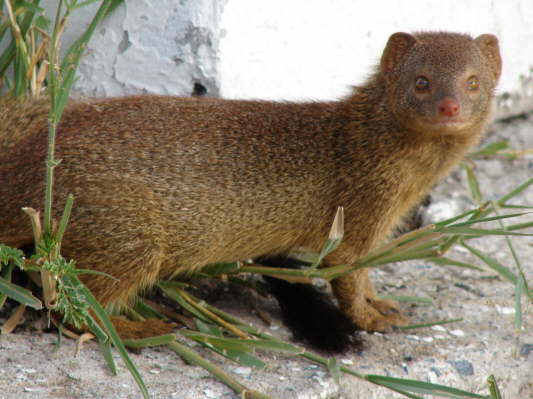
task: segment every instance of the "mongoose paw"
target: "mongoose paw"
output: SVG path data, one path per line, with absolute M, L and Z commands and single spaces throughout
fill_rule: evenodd
M 122 339 L 141 339 L 167 334 L 172 332 L 176 326 L 176 324 L 168 321 L 157 319 L 149 319 L 142 321 L 132 321 L 117 317 L 112 317 L 112 321 L 118 333 Z
M 358 304 L 354 308 L 357 312 L 352 312 L 352 318 L 359 327 L 367 331 L 387 332 L 391 330 L 393 326 L 403 326 L 407 324 L 407 319 L 403 316 L 402 316 L 396 303 L 388 300 L 381 300 L 374 298 L 367 298 L 365 303 Z

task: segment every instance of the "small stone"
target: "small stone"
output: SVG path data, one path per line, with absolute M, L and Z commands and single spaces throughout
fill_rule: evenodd
M 433 337 L 424 337 L 423 336 L 422 341 L 429 343 L 431 343 L 435 340 L 434 339 Z
M 410 373 L 409 372 L 408 368 L 407 363 L 401 363 L 401 367 L 405 373 L 406 374 Z
M 515 313 L 515 309 L 511 307 L 504 307 L 496 305 L 495 307 L 497 312 L 500 314 L 505 315 L 511 315 Z
M 418 341 L 421 339 L 418 336 L 414 335 L 406 335 L 405 338 L 412 341 Z
M 474 375 L 474 371 L 472 363 L 466 360 L 460 360 L 456 361 L 448 361 L 448 363 L 452 365 L 459 374 L 459 375 L 464 376 L 470 376 Z
M 240 375 L 250 375 L 252 370 L 251 369 L 250 367 L 239 367 L 235 369 L 234 368 L 233 373 Z
M 431 327 L 432 330 L 441 332 L 445 332 L 447 331 L 443 326 L 439 325 L 436 325 Z
M 455 329 L 450 331 L 449 334 L 456 337 L 461 337 L 465 336 L 465 335 L 464 331 L 459 329 Z
M 530 353 L 533 353 L 533 344 L 529 344 L 527 343 L 522 345 L 521 344 L 520 350 L 520 352 L 519 350 L 521 356 L 528 357 Z
M 354 364 L 352 360 L 350 359 L 341 359 L 341 363 L 345 365 L 352 365 Z
M 439 340 L 446 339 L 446 336 L 440 334 L 436 334 L 435 336 L 434 334 L 434 338 Z
M 152 369 L 148 371 L 152 374 L 155 374 L 156 375 L 160 373 L 160 370 L 156 369 Z
M 217 393 L 209 389 L 205 389 L 204 392 L 205 397 L 209 399 L 216 399 L 217 397 Z

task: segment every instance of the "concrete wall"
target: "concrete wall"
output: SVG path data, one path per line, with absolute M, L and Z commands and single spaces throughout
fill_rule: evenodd
M 377 60 L 389 35 L 396 31 L 437 30 L 455 30 L 476 35 L 491 31 L 499 36 L 504 58 L 504 71 L 499 91 L 503 104 L 517 112 L 520 106 L 531 106 L 533 91 L 533 0 L 449 0 L 445 2 L 430 0 L 407 1 L 393 0 L 269 0 L 128 0 L 96 33 L 80 68 L 77 89 L 87 95 L 105 96 L 147 92 L 186 95 L 191 94 L 195 83 L 202 84 L 210 94 L 231 98 L 296 99 L 332 99 L 343 95 L 351 84 L 360 83 Z M 90 8 L 76 15 L 66 39 L 75 38 L 90 16 Z M 43 0 L 52 10 L 57 2 L 53 0 Z

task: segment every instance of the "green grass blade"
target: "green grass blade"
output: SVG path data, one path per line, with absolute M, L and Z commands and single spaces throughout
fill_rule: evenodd
M 168 347 L 184 359 L 187 363 L 201 366 L 219 380 L 235 391 L 238 394 L 247 399 L 273 399 L 272 397 L 249 389 L 235 380 L 227 373 L 212 363 L 208 361 L 177 341 L 175 341 L 168 344 Z
M 503 397 L 500 391 L 495 378 L 494 375 L 490 375 L 487 380 L 489 386 L 490 398 L 491 399 L 503 399 Z
M 435 223 L 436 229 L 437 230 L 442 227 L 446 226 L 453 223 L 458 220 L 465 218 L 465 217 L 474 215 L 479 210 L 477 209 L 473 209 L 475 210 L 470 210 L 458 215 L 448 219 Z
M 432 258 L 428 258 L 427 261 L 440 265 L 445 265 L 456 266 L 470 269 L 479 271 L 483 271 L 483 269 L 477 266 L 468 263 L 462 262 L 445 257 L 436 257 Z
M 340 244 L 344 235 L 344 207 L 338 207 L 328 237 L 317 258 L 310 267 L 314 269 L 318 267 L 322 263 L 323 259 L 337 248 Z
M 129 356 L 127 351 L 123 343 L 110 320 L 108 314 L 94 297 L 89 289 L 86 288 L 81 282 L 76 275 L 66 275 L 65 277 L 71 281 L 72 285 L 78 287 L 83 293 L 95 314 L 105 328 L 111 342 L 118 352 L 122 359 L 138 386 L 144 399 L 149 399 L 149 394 L 144 382 L 137 368 Z
M 336 383 L 337 385 L 340 384 L 341 373 L 339 361 L 334 357 L 330 357 L 332 358 L 329 358 L 326 364 L 329 373 Z
M 99 340 L 100 346 L 101 349 L 105 360 L 108 367 L 110 371 L 113 376 L 116 376 L 118 373 L 115 361 L 112 355 L 112 349 L 109 340 Z
M 495 216 L 489 217 L 484 217 L 471 219 L 467 221 L 454 224 L 447 227 L 455 227 L 468 226 L 474 224 L 485 222 L 495 221 L 499 221 L 504 219 L 520 217 L 532 213 L 530 212 L 521 212 L 523 213 L 518 213 L 502 215 Z
M 501 197 L 497 202 L 499 206 L 503 206 L 508 200 L 514 197 L 526 189 L 531 185 L 533 184 L 533 177 L 528 179 L 513 190 L 507 194 Z
M 6 296 L 15 300 L 20 303 L 31 307 L 38 310 L 43 308 L 41 301 L 37 298 L 28 290 L 15 284 L 14 284 L 2 277 L 0 277 L 0 293 Z
M 484 157 L 493 156 L 497 155 L 501 151 L 510 149 L 509 143 L 506 139 L 498 142 L 491 143 L 480 149 L 476 151 L 469 154 L 469 157 L 475 157 L 473 158 Z
M 462 245 L 465 248 L 480 259 L 491 268 L 504 278 L 514 284 L 516 284 L 517 280 L 517 276 L 513 272 L 491 257 L 474 248 L 467 244 L 468 243 L 463 242 Z
M 471 196 L 473 200 L 477 205 L 481 204 L 483 197 L 480 188 L 479 183 L 474 173 L 472 168 L 469 164 L 465 163 L 463 166 L 466 172 L 467 177 L 467 181 L 470 191 Z
M 459 319 L 452 319 L 440 321 L 423 323 L 410 325 L 406 326 L 400 326 L 394 327 L 397 329 L 401 331 L 405 330 L 409 330 L 430 327 L 438 325 L 442 325 L 459 322 L 463 320 L 462 318 L 457 318 Z
M 469 236 L 472 235 L 478 235 L 482 236 L 487 235 L 510 236 L 533 236 L 533 233 L 521 233 L 511 232 L 506 230 L 496 229 L 488 229 L 474 228 L 459 226 L 448 226 L 438 230 L 443 233 Z
M 481 395 L 450 387 L 415 380 L 395 378 L 376 375 L 366 375 L 365 379 L 376 384 L 384 386 L 398 391 L 399 392 L 405 392 L 423 394 L 456 399 L 472 398 L 479 399 L 487 399 L 487 395 Z
M 516 283 L 515 288 L 515 326 L 518 331 L 520 331 L 522 324 L 522 309 L 521 302 L 522 294 L 525 293 L 525 289 L 524 279 L 520 276 L 519 276 Z

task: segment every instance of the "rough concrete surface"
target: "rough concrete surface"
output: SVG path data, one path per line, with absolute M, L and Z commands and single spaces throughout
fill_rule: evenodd
M 387 334 L 365 334 L 365 350 L 361 353 L 348 353 L 339 357 L 342 363 L 360 372 L 429 381 L 487 395 L 487 376 L 494 374 L 506 399 L 533 399 L 533 322 L 531 305 L 524 300 L 523 328 L 517 332 L 513 322 L 515 297 L 513 286 L 489 270 L 481 272 L 448 266 L 436 266 L 419 260 L 406 263 L 389 265 L 373 271 L 378 290 L 387 294 L 429 297 L 433 299 L 433 305 L 403 303 L 401 308 L 413 323 L 459 318 L 464 320 L 449 325 Z M 65 338 L 59 347 L 55 345 L 58 335 L 33 333 L 20 328 L 15 334 L 0 336 L 0 399 L 97 398 L 140 398 L 135 382 L 118 359 L 118 377 L 110 376 L 97 343 L 89 343 L 75 356 L 75 343 Z M 277 398 L 396 398 L 402 396 L 344 374 L 338 386 L 324 368 L 292 356 L 264 353 L 259 356 L 269 364 L 265 370 L 253 370 L 228 361 L 195 345 L 198 351 L 223 368 L 248 387 L 262 391 Z M 167 348 L 153 348 L 130 354 L 140 369 L 153 398 L 214 399 L 238 398 L 236 394 L 199 367 L 187 365 Z M 476 171 L 486 198 L 498 198 L 533 174 L 533 158 L 530 154 L 516 160 L 484 160 L 476 162 Z M 443 217 L 471 207 L 463 173 L 458 171 L 437 186 L 432 195 L 433 200 L 426 215 L 429 219 Z M 520 149 L 533 148 L 533 114 L 493 125 L 486 142 L 508 139 L 513 147 Z M 276 327 L 270 329 L 253 313 L 244 301 L 227 299 L 217 305 L 276 335 L 290 339 L 290 335 L 280 323 L 278 313 L 267 306 Z M 513 261 L 502 236 L 475 240 L 471 243 L 512 269 Z M 523 265 L 529 284 L 533 283 L 533 240 L 527 237 L 512 239 Z M 481 265 L 482 264 L 464 249 L 456 248 L 448 255 L 452 258 Z M 533 204 L 533 188 L 528 188 L 513 203 Z M 532 220 L 532 216 L 524 216 L 521 221 Z

